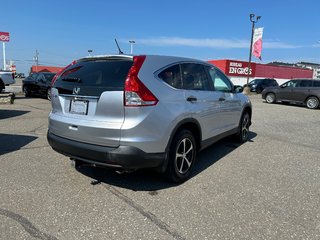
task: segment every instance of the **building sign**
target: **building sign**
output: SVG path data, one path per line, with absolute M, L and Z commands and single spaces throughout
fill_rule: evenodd
M 236 61 L 231 60 L 227 60 L 226 69 L 226 75 L 231 76 L 235 76 L 244 77 L 248 76 L 248 72 L 250 77 L 255 75 L 255 63 L 251 63 L 250 70 L 249 70 L 248 66 L 248 62 Z
M 9 42 L 10 38 L 9 36 L 9 32 L 0 32 L 0 41 L 5 42 Z

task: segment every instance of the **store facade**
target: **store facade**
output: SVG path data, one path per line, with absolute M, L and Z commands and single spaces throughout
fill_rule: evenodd
M 249 81 L 258 78 L 272 78 L 276 80 L 280 84 L 281 84 L 291 79 L 296 78 L 313 78 L 313 70 L 304 68 L 295 67 L 279 66 L 268 64 L 251 63 L 250 70 L 248 66 L 248 62 L 228 59 L 224 59 L 222 60 L 210 60 L 208 61 L 216 66 L 228 76 L 235 85 L 240 85 L 242 86 L 247 83 L 247 77 L 249 72 Z

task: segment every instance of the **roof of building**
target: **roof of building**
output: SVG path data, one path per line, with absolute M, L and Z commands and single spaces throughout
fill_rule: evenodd
M 31 72 L 49 72 L 56 73 L 63 69 L 63 67 L 47 66 L 37 65 L 39 66 L 32 66 L 31 68 Z

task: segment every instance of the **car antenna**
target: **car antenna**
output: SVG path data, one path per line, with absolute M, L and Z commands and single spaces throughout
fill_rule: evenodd
M 115 37 L 114 41 L 115 40 L 119 53 L 120 54 L 124 54 L 121 50 Z

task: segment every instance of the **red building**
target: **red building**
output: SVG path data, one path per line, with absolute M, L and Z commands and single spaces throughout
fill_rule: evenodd
M 32 66 L 30 71 L 31 73 L 36 72 L 49 72 L 56 73 L 63 69 L 63 67 L 46 66 L 44 66 L 40 65 L 42 66 L 37 65 L 39 66 Z
M 210 60 L 208 61 L 216 66 L 224 72 L 231 80 L 235 85 L 244 85 L 247 81 L 248 70 L 249 72 L 249 81 L 255 78 L 273 78 L 277 80 L 279 84 L 281 84 L 291 79 L 296 78 L 313 78 L 313 70 L 304 68 L 293 67 L 285 66 L 279 66 L 268 64 L 251 63 L 250 72 L 248 68 L 248 62 L 241 61 L 235 60 L 223 59 L 225 60 Z

